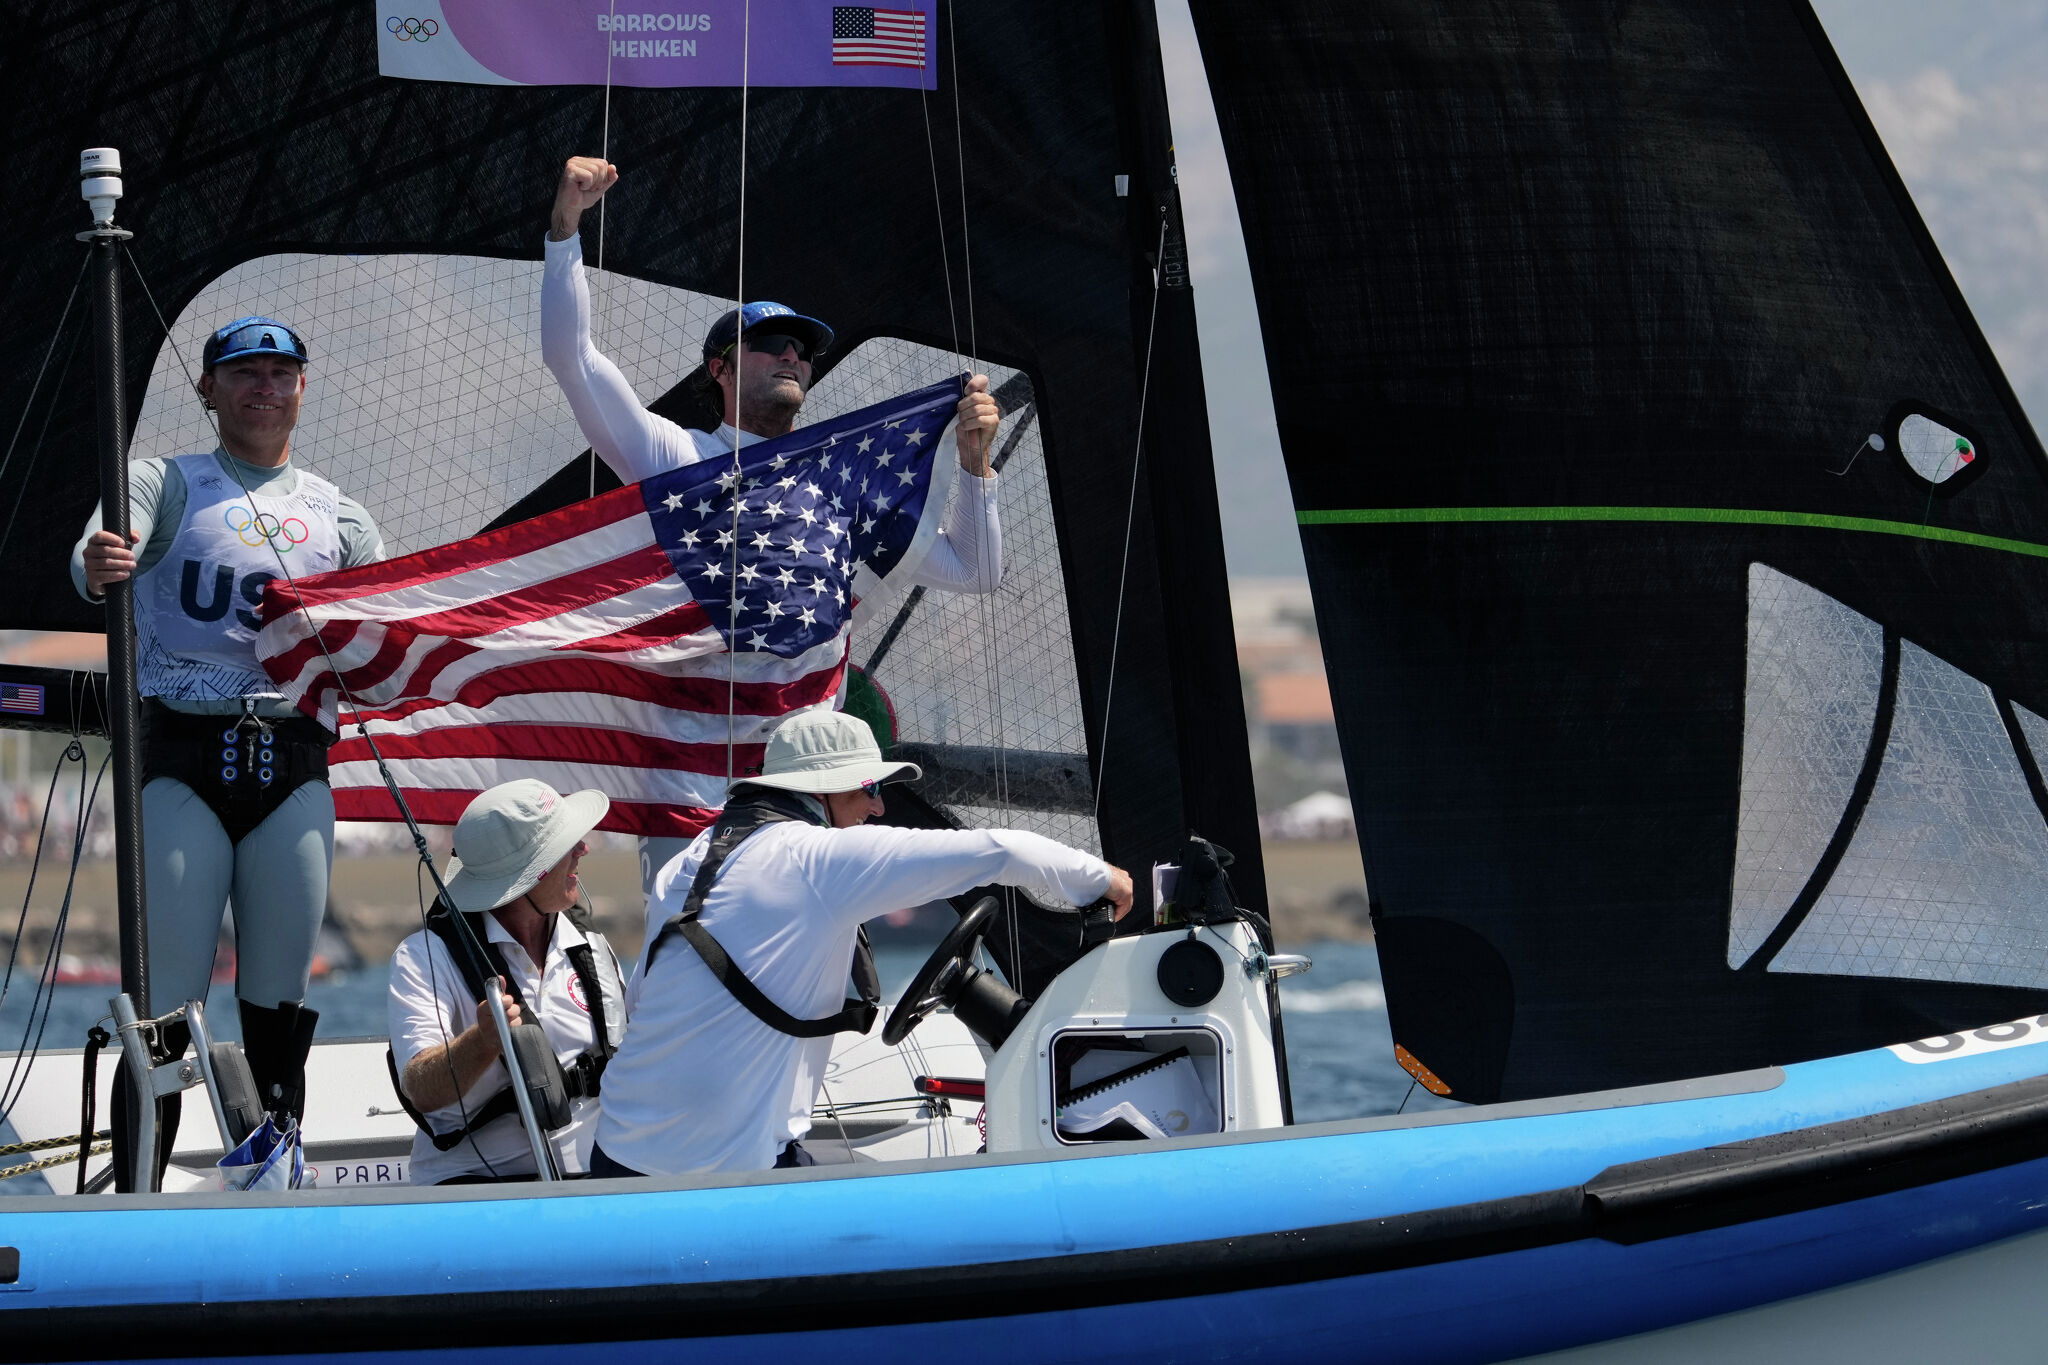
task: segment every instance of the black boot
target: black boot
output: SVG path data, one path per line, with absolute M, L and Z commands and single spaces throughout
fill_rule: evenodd
M 256 1084 L 259 1100 L 282 1128 L 286 1119 L 302 1120 L 305 1101 L 305 1068 L 319 1014 L 295 1002 L 281 1002 L 273 1009 L 238 1001 L 243 1037 L 243 1051 Z
M 135 1193 L 132 1175 L 136 1136 L 126 1055 L 117 1062 L 112 1091 L 112 1155 L 116 1192 Z M 159 1189 L 170 1158 L 182 1114 L 182 1094 L 174 1093 L 156 1100 L 156 1184 Z M 162 1032 L 162 1045 L 154 1059 L 158 1064 L 181 1057 L 189 1046 L 190 1032 L 187 1024 L 177 1023 L 165 1027 Z

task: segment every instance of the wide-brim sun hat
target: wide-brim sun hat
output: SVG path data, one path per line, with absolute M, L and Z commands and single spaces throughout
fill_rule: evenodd
M 534 779 L 521 779 L 497 785 L 479 794 L 465 809 L 454 830 L 454 849 L 443 875 L 449 901 L 459 910 L 480 911 L 498 908 L 530 890 L 607 814 L 610 799 L 602 792 L 587 789 L 563 796 L 547 783 Z
M 768 736 L 761 772 L 744 778 L 747 783 L 815 795 L 852 791 L 865 784 L 918 779 L 923 774 L 915 763 L 885 760 L 868 724 L 835 710 L 802 712 L 782 720 Z

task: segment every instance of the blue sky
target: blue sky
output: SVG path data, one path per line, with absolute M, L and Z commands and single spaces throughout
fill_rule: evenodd
M 2048 186 L 2048 15 L 2048 0 L 1816 0 L 1815 7 L 1979 320 L 2038 429 L 2048 420 Z M 1186 214 L 1229 564 L 1232 575 L 1299 575 L 1303 568 L 1279 452 L 1242 236 L 1186 0 L 1157 0 Z

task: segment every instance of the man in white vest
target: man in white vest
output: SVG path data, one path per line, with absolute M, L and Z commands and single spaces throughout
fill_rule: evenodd
M 331 734 L 284 702 L 254 656 L 257 609 L 267 582 L 368 563 L 383 557 L 382 540 L 369 513 L 326 480 L 293 463 L 290 444 L 306 386 L 307 348 L 293 328 L 268 317 L 246 317 L 223 326 L 205 342 L 198 393 L 217 419 L 219 447 L 208 452 L 134 462 L 130 467 L 130 544 L 101 529 L 97 507 L 71 555 L 73 583 L 88 600 L 100 601 L 109 583 L 133 578 L 143 730 L 142 824 L 152 1004 L 166 1009 L 207 993 L 223 911 L 231 899 L 236 912 L 237 986 L 245 1051 L 264 1104 L 281 1115 L 303 1112 L 304 1066 L 316 1015 L 302 1007 L 332 864 L 334 807 L 325 764 Z
M 606 1071 L 591 1171 L 598 1178 L 757 1170 L 813 1164 L 802 1146 L 837 1031 L 863 1031 L 872 1015 L 851 1001 L 835 1016 L 864 921 L 991 883 L 1022 888 L 1044 905 L 1077 907 L 1101 898 L 1122 919 L 1133 902 L 1131 876 L 1101 858 L 1016 829 L 913 830 L 869 824 L 884 813 L 883 783 L 920 777 L 918 765 L 884 760 L 868 726 L 844 713 L 812 709 L 781 720 L 768 739 L 761 773 L 736 786 L 724 814 L 658 875 L 642 956 L 626 988 L 632 1026 Z

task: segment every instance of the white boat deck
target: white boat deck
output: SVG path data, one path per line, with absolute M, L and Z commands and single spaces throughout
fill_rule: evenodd
M 838 1040 L 806 1147 L 820 1164 L 906 1160 L 972 1153 L 982 1145 L 977 1102 L 931 1101 L 918 1094 L 914 1082 L 920 1074 L 981 1080 L 985 1071 L 984 1049 L 950 1012 L 931 1016 L 900 1047 L 886 1047 L 874 1034 Z M 306 1185 L 317 1188 L 406 1183 L 415 1126 L 396 1099 L 387 1070 L 384 1038 L 349 1038 L 317 1042 L 309 1059 L 305 1120 Z M 82 1087 L 82 1049 L 47 1049 L 39 1056 L 9 1117 L 21 1142 L 78 1133 Z M 218 1189 L 213 1166 L 224 1150 L 207 1098 L 198 1088 L 187 1092 L 172 1158 L 163 1183 L 165 1193 Z M 110 1127 L 112 1085 L 119 1051 L 110 1045 L 97 1060 L 95 1126 Z M 76 1165 L 67 1163 L 44 1173 L 55 1194 L 70 1195 L 76 1190 Z M 88 1184 L 108 1170 L 110 1157 L 96 1154 L 87 1165 Z M 0 1054 L 0 1073 L 12 1066 L 14 1054 Z

